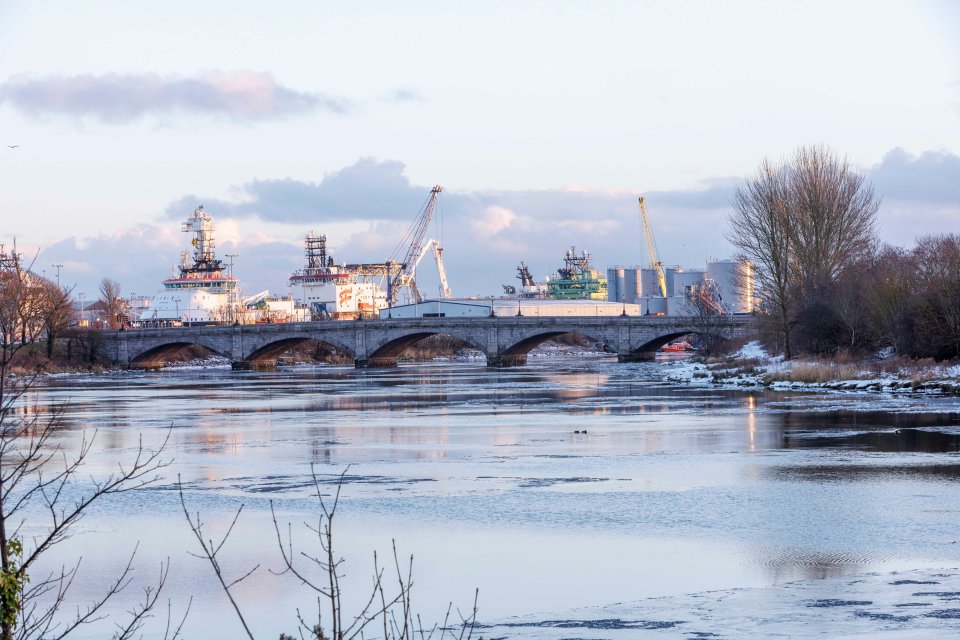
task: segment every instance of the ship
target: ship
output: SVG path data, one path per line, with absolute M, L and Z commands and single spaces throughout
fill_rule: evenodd
M 591 263 L 590 256 L 585 250 L 577 254 L 575 247 L 571 246 L 565 253 L 563 265 L 551 276 L 540 282 L 535 281 L 526 262 L 521 261 L 517 269 L 518 273 L 517 277 L 521 282 L 520 286 L 509 284 L 502 285 L 506 298 L 576 300 L 607 300 L 607 280 Z
M 317 234 L 312 231 L 306 235 L 304 244 L 306 261 L 304 267 L 294 272 L 288 279 L 289 287 L 299 290 L 299 305 L 307 309 L 312 319 L 354 319 L 358 317 L 373 317 L 383 308 L 387 307 L 387 296 L 374 278 L 384 279 L 396 271 L 397 266 L 389 264 L 352 264 L 336 265 L 332 256 L 328 254 L 326 235 Z
M 555 299 L 568 300 L 588 299 L 593 300 L 607 300 L 607 280 L 599 271 L 592 266 L 589 255 L 585 250 L 578 254 L 575 247 L 571 246 L 566 252 L 564 259 L 564 265 L 558 269 L 555 276 L 547 279 L 546 286 L 546 297 Z
M 163 281 L 163 290 L 157 294 L 150 305 L 144 308 L 139 318 L 140 325 L 150 326 L 174 326 L 216 324 L 238 320 L 238 313 L 242 305 L 238 283 L 231 273 L 224 274 L 223 262 L 216 257 L 213 219 L 201 204 L 181 226 L 181 231 L 191 234 L 191 250 L 181 252 L 180 264 L 176 266 L 171 277 Z

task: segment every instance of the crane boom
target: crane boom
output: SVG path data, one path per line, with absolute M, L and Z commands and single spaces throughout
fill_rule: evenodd
M 442 254 L 443 250 L 435 240 L 433 243 L 433 249 L 440 282 L 440 287 L 441 299 L 445 300 L 449 300 L 453 298 L 448 282 L 442 258 Z
M 427 253 L 432 251 L 437 268 L 440 284 L 440 299 L 445 300 L 452 299 L 452 294 L 448 283 L 444 265 L 442 259 L 442 254 L 443 250 L 440 246 L 438 241 L 434 239 L 430 239 L 425 243 L 421 252 L 413 264 L 412 271 L 414 275 L 423 259 L 426 257 Z M 411 280 L 411 287 L 418 302 L 422 301 L 423 297 L 415 281 Z
M 439 196 L 442 191 L 441 185 L 435 185 L 432 189 L 429 197 L 394 253 L 395 257 L 400 255 L 400 252 L 404 250 L 404 241 L 408 242 L 403 258 L 399 263 L 399 268 L 395 275 L 388 282 L 388 304 L 394 307 L 401 287 L 409 287 L 412 297 L 419 298 L 414 281 L 414 274 L 415 265 L 424 250 L 424 240 Z M 388 261 L 387 265 L 398 262 L 396 261 Z
M 641 196 L 639 202 L 640 215 L 649 258 L 649 267 L 655 271 L 657 278 L 661 296 L 666 297 L 667 295 L 666 278 L 662 263 L 659 259 L 652 228 L 646 206 L 645 202 L 645 198 Z

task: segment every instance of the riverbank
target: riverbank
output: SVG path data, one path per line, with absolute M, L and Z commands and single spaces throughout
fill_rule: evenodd
M 931 360 L 911 360 L 880 354 L 874 359 L 855 361 L 816 359 L 798 359 L 785 362 L 781 356 L 770 356 L 758 342 L 750 342 L 735 352 L 724 357 L 702 361 L 682 361 L 668 364 L 664 380 L 687 385 L 714 385 L 738 388 L 761 387 L 784 391 L 824 390 L 893 393 L 916 393 L 946 395 L 960 395 L 960 364 L 954 363 L 939 364 Z

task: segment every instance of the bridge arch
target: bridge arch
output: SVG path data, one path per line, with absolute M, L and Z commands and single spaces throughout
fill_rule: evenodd
M 671 342 L 682 337 L 697 333 L 691 328 L 686 328 L 686 330 L 680 331 L 676 331 L 660 335 L 646 342 L 640 346 L 630 351 L 628 354 L 619 356 L 621 361 L 652 360 L 659 349 Z
M 399 355 L 409 347 L 429 337 L 439 335 L 452 337 L 484 353 L 488 350 L 485 345 L 479 342 L 475 336 L 467 332 L 438 330 L 419 330 L 385 340 L 371 349 L 367 358 L 358 362 L 358 366 L 379 367 L 396 366 Z
M 166 363 L 176 360 L 176 356 L 191 347 L 199 347 L 220 356 L 229 358 L 229 354 L 225 354 L 201 340 L 175 340 L 171 341 L 165 341 L 147 348 L 130 358 L 130 365 L 136 368 L 151 369 L 159 368 Z
M 609 344 L 608 340 L 599 333 L 586 332 L 579 328 L 574 330 L 564 330 L 560 328 L 536 332 L 528 335 L 502 349 L 499 355 L 495 358 L 488 358 L 488 364 L 495 366 L 509 366 L 525 364 L 529 353 L 542 344 L 554 338 L 565 335 L 576 335 L 584 337 L 596 344 Z
M 331 347 L 336 351 L 344 353 L 351 359 L 355 358 L 354 349 L 329 336 L 318 337 L 317 335 L 304 334 L 293 336 L 286 336 L 266 342 L 256 347 L 244 357 L 242 365 L 237 368 L 264 369 L 271 369 L 276 366 L 279 357 L 289 350 L 308 343 L 314 342 Z

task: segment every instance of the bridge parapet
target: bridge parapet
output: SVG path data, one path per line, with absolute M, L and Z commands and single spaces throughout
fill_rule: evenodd
M 754 335 L 757 321 L 751 316 L 735 316 L 706 325 L 684 317 L 539 317 L 519 316 L 515 317 L 386 319 L 358 321 L 330 321 L 278 324 L 133 329 L 107 333 L 107 352 L 117 364 L 134 367 L 158 367 L 176 351 L 190 345 L 198 345 L 230 359 L 235 368 L 262 369 L 275 367 L 278 356 L 292 347 L 314 340 L 329 345 L 352 358 L 358 367 L 395 366 L 402 350 L 429 336 L 440 334 L 455 337 L 483 352 L 490 366 L 510 366 L 526 363 L 527 353 L 550 338 L 569 333 L 584 335 L 623 361 L 650 359 L 659 347 L 680 336 L 701 332 L 716 332 L 732 337 Z

